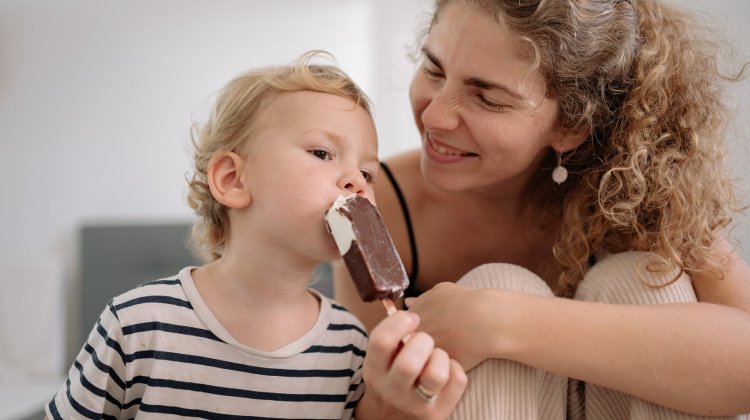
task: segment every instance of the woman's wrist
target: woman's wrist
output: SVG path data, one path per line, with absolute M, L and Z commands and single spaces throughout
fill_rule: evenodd
M 528 329 L 529 317 L 533 312 L 532 308 L 535 302 L 534 296 L 497 289 L 486 289 L 481 291 L 482 296 L 479 300 L 478 308 L 481 312 L 481 320 L 484 324 L 477 331 L 484 332 L 485 344 L 479 347 L 487 352 L 481 356 L 486 360 L 491 358 L 515 360 L 522 351 L 524 336 L 523 332 Z

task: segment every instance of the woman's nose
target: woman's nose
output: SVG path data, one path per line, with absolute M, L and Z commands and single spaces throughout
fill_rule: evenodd
M 435 92 L 430 101 L 422 113 L 422 121 L 424 126 L 432 129 L 451 130 L 457 128 L 460 123 L 460 118 L 458 110 L 462 99 L 459 95 L 451 92 L 444 87 Z

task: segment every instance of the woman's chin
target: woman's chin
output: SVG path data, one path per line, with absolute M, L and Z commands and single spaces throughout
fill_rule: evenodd
M 423 151 L 420 161 L 420 168 L 423 178 L 428 184 L 441 191 L 448 192 L 459 192 L 471 189 L 474 184 L 463 179 L 466 172 L 462 170 L 457 165 L 448 165 L 437 163 L 428 157 Z

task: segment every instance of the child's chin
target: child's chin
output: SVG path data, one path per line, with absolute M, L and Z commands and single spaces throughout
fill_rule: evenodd
M 339 252 L 337 247 L 334 246 L 328 253 L 327 261 L 333 261 L 340 260 L 342 257 Z
M 337 245 L 335 241 L 331 235 L 327 235 L 329 239 L 326 243 L 326 252 L 328 260 L 337 260 L 342 258 Z

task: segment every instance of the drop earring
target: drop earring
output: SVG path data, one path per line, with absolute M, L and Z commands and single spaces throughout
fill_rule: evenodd
M 557 151 L 557 164 L 556 168 L 552 171 L 552 178 L 555 183 L 559 185 L 566 181 L 568 176 L 568 172 L 566 168 L 562 164 L 561 153 Z

